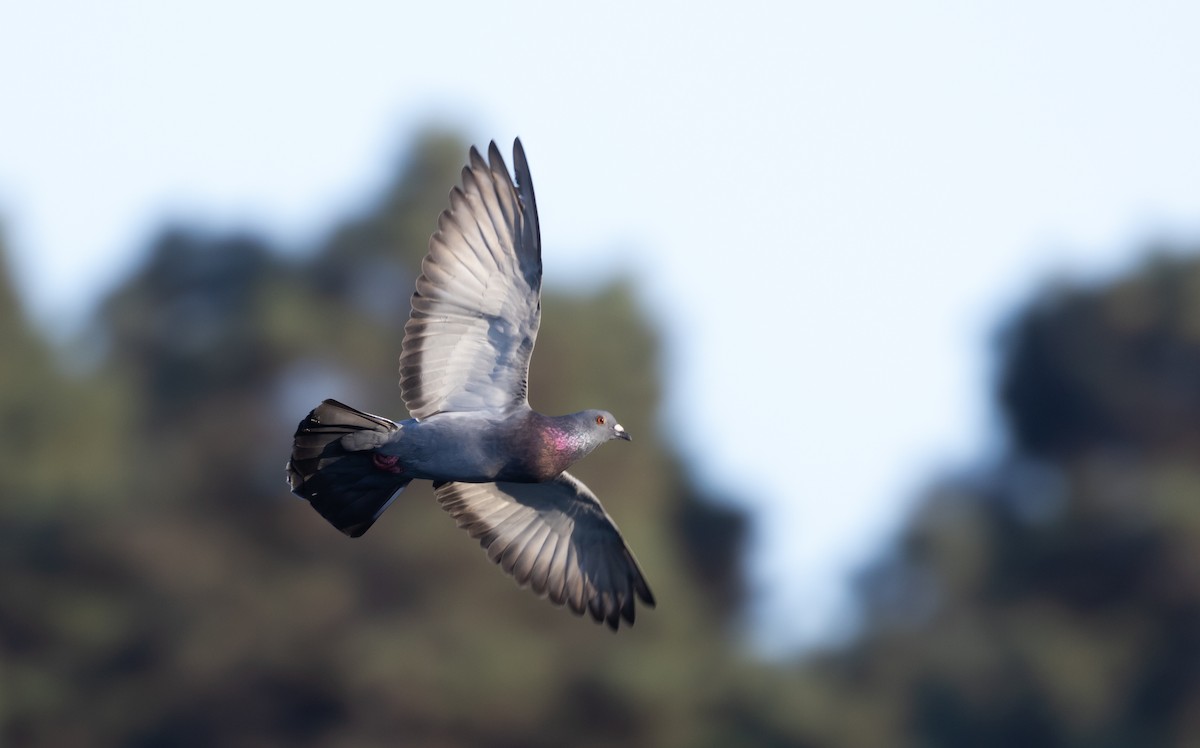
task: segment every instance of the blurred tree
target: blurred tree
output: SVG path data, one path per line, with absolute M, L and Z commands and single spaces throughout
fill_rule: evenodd
M 1200 263 L 1192 256 L 1154 255 L 1132 273 L 1103 285 L 1054 284 L 1016 314 L 1001 338 L 1002 363 L 997 394 L 1012 432 L 1011 452 L 994 466 L 937 481 L 894 549 L 861 578 L 864 632 L 847 650 L 821 659 L 821 683 L 887 724 L 883 744 L 933 746 L 1190 746 L 1200 744 L 1200 417 Z M 844 716 L 825 717 L 829 745 L 864 745 Z
M 1192 452 L 1200 441 L 1200 386 L 1200 277 L 1190 261 L 1155 253 L 1140 270 L 1108 287 L 1095 289 L 1051 288 L 1040 296 L 1007 331 L 1008 362 L 1003 375 L 1000 396 L 1020 450 L 1049 457 L 1066 457 L 1075 452 L 1103 448 L 1126 451 Z

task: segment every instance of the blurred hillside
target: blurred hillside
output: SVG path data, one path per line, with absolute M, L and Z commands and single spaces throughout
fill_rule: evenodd
M 0 277 L 0 585 L 0 746 L 848 746 L 1191 746 L 1200 738 L 1200 260 L 1160 255 L 1106 286 L 1055 284 L 1014 314 L 1001 339 L 996 394 L 1012 436 L 1002 459 L 935 479 L 907 528 L 860 579 L 863 626 L 843 649 L 780 664 L 750 660 L 733 637 L 746 592 L 741 574 L 747 519 L 691 480 L 658 425 L 658 340 L 623 281 L 579 297 L 549 291 L 530 383 L 534 407 L 550 413 L 602 405 L 616 412 L 638 441 L 604 447 L 575 472 L 601 496 L 638 554 L 660 603 L 617 636 L 518 590 L 437 507 L 427 486 L 410 488 L 366 536 L 350 542 L 285 489 L 283 465 L 296 421 L 324 396 L 400 418 L 396 363 L 410 292 L 428 235 L 464 160 L 466 143 L 432 132 L 415 144 L 389 190 L 305 253 L 251 235 L 213 235 L 192 226 L 167 227 L 150 246 L 141 267 L 108 297 L 75 351 L 56 351 L 27 323 L 11 283 Z

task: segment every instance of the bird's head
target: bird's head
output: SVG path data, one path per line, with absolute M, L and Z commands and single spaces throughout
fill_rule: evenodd
M 619 439 L 631 441 L 631 436 L 610 412 L 602 410 L 588 410 L 580 413 L 579 415 L 589 436 L 589 440 L 600 443 L 614 439 Z

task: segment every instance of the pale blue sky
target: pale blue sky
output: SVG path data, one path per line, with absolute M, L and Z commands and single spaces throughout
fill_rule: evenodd
M 1200 6 L 1186 3 L 790 3 L 743 3 L 719 12 L 698 5 L 430 3 L 416 11 L 395 3 L 209 3 L 44 3 L 0 6 L 0 206 L 18 277 L 39 321 L 60 331 L 78 323 L 103 291 L 122 278 L 154 229 L 172 217 L 227 229 L 249 226 L 302 246 L 383 183 L 409 133 L 432 120 L 453 124 L 478 143 L 523 137 L 538 186 L 548 285 L 584 283 L 597 275 L 630 274 L 668 334 L 668 428 L 700 480 L 742 497 L 756 518 L 752 581 L 762 594 L 753 622 L 767 650 L 835 635 L 847 620 L 845 580 L 893 532 L 912 498 L 940 470 L 979 460 L 998 444 L 998 423 L 989 401 L 990 336 L 1006 312 L 1049 274 L 1100 274 L 1127 265 L 1141 243 L 1164 237 L 1200 240 Z

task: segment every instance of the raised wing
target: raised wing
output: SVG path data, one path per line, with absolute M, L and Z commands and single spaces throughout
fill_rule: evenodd
M 586 613 L 616 631 L 622 618 L 631 626 L 635 618 L 635 596 L 650 608 L 656 603 L 638 564 L 611 518 L 585 484 L 564 472 L 555 479 L 544 483 L 443 483 L 435 486 L 438 502 L 484 547 L 489 557 L 522 586 L 529 585 L 536 594 L 547 597 L 556 605 L 566 604 L 577 616 Z
M 403 400 L 412 416 L 421 419 L 442 411 L 500 410 L 526 403 L 528 367 L 540 322 L 541 248 L 536 204 L 530 172 L 519 138 L 514 144 L 515 186 L 495 142 L 490 143 L 487 163 L 473 146 L 469 164 L 462 172 L 462 184 L 450 192 L 450 207 L 441 214 L 412 297 L 412 311 L 406 326 L 400 365 L 400 383 Z

